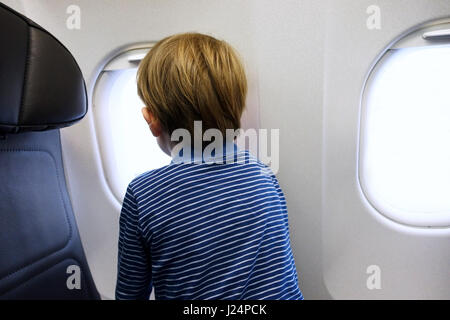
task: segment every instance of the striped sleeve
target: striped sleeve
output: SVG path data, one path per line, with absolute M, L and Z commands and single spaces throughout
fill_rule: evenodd
M 278 195 L 279 199 L 280 199 L 280 203 L 283 209 L 283 212 L 287 213 L 287 205 L 285 197 L 283 192 L 275 175 L 272 174 L 271 178 Z
M 287 209 L 287 205 L 285 197 L 283 192 L 275 175 L 272 175 L 271 177 L 274 185 L 279 197 L 283 212 L 287 214 L 288 210 Z M 289 238 L 290 238 L 289 224 L 286 220 L 286 228 Z M 303 295 L 299 289 L 299 299 L 302 300 L 304 299 Z M 296 280 L 298 284 L 298 275 L 296 269 L 294 272 Z M 294 259 L 293 256 L 292 259 Z
M 121 300 L 133 300 L 144 299 L 148 300 L 151 292 L 151 271 L 150 252 L 144 241 L 139 224 L 137 205 L 131 186 L 129 186 L 124 199 L 120 216 L 119 227 L 118 262 L 118 270 L 116 288 L 116 299 Z

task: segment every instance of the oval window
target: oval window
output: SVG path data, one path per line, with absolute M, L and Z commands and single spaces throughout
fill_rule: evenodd
M 141 109 L 144 105 L 137 94 L 136 75 L 138 64 L 151 47 L 146 47 L 126 51 L 107 63 L 98 77 L 96 82 L 93 99 L 93 109 L 102 165 L 107 183 L 116 199 L 121 202 L 126 191 L 127 186 L 133 178 L 140 174 L 153 169 L 161 167 L 170 163 L 171 158 L 160 150 L 155 139 L 150 132 L 147 124 L 141 115 Z
M 393 220 L 403 224 L 421 227 L 450 227 L 450 38 L 450 25 L 441 24 L 425 29 L 417 30 L 405 37 L 385 52 L 371 72 L 366 83 L 363 95 L 362 104 L 359 174 L 362 190 L 369 201 L 380 213 Z

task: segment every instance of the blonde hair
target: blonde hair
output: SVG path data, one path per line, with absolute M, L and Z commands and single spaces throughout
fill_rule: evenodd
M 145 105 L 166 131 L 170 134 L 176 129 L 181 128 L 187 129 L 193 135 L 194 121 L 202 121 L 203 131 L 212 128 L 219 129 L 224 135 L 226 129 L 239 129 L 241 116 L 244 109 L 247 91 L 247 82 L 244 68 L 237 54 L 230 45 L 223 41 L 218 40 L 210 36 L 197 33 L 185 33 L 168 37 L 160 41 L 153 47 L 140 64 L 137 75 L 138 93 Z

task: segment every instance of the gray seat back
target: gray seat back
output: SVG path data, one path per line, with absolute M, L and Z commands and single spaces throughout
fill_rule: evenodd
M 80 69 L 70 52 L 54 37 L 32 21 L 0 3 L 0 232 L 0 299 L 99 299 L 82 247 L 66 185 L 62 159 L 59 128 L 68 126 L 83 118 L 87 111 L 87 101 L 85 85 Z

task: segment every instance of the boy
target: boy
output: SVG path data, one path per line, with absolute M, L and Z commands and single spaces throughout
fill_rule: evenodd
M 203 157 L 204 143 L 187 145 L 194 152 L 176 149 L 173 137 L 180 128 L 196 137 L 195 124 L 201 121 L 202 131 L 213 129 L 226 136 L 226 129 L 238 130 L 245 103 L 247 86 L 244 69 L 235 52 L 226 42 L 201 34 L 190 33 L 172 36 L 158 42 L 141 63 L 138 72 L 138 92 L 145 105 L 143 115 L 162 150 L 174 158 L 170 165 L 143 174 L 133 180 L 128 187 L 121 214 L 116 299 L 148 299 L 153 286 L 156 299 L 303 299 L 290 246 L 286 202 L 275 177 L 267 167 L 244 151 L 238 150 L 234 143 L 224 143 L 223 147 L 211 152 L 212 163 Z

